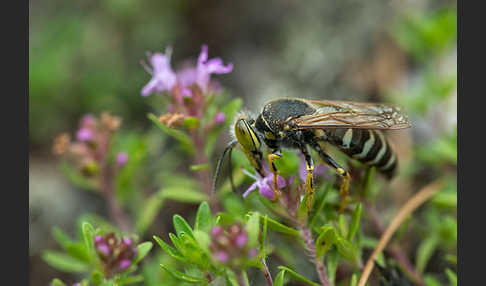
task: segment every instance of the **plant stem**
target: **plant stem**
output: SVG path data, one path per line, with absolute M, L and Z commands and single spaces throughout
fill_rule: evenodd
M 248 286 L 243 275 L 243 271 L 238 271 L 237 276 L 238 284 L 241 286 Z
M 407 201 L 405 205 L 400 209 L 398 213 L 393 219 L 389 225 L 383 233 L 377 245 L 368 260 L 366 264 L 360 279 L 357 286 L 364 286 L 367 281 L 370 274 L 374 266 L 374 262 L 380 252 L 384 249 L 394 233 L 407 217 L 417 208 L 421 205 L 428 199 L 439 191 L 440 181 L 436 181 L 429 184 L 423 188 L 411 198 Z
M 219 202 L 218 202 L 216 197 L 212 193 L 212 185 L 211 178 L 209 170 L 206 167 L 205 169 L 198 171 L 198 176 L 204 187 L 204 192 L 208 195 L 210 199 L 209 203 L 212 211 L 216 212 L 220 210 Z M 196 149 L 196 164 L 205 165 L 209 164 L 209 161 L 204 152 L 204 141 L 201 137 L 197 129 L 193 131 L 192 137 L 193 143 Z
M 128 219 L 120 206 L 116 200 L 114 192 L 113 183 L 113 176 L 112 171 L 109 165 L 105 165 L 102 169 L 100 176 L 100 181 L 101 189 L 106 199 L 110 213 L 110 215 L 112 218 L 123 231 L 127 232 L 131 232 L 132 227 Z
M 300 225 L 300 232 L 302 239 L 304 242 L 311 257 L 312 258 L 316 268 L 316 270 L 319 276 L 320 281 L 323 286 L 330 286 L 330 282 L 328 281 L 327 274 L 327 270 L 324 264 L 322 259 L 319 259 L 316 255 L 315 244 L 313 239 L 311 230 L 306 226 L 305 226 Z
M 265 259 L 261 259 L 261 262 L 263 266 L 263 270 L 262 270 L 265 276 L 266 281 L 268 286 L 273 286 L 273 281 L 271 275 L 271 274 L 265 261 Z

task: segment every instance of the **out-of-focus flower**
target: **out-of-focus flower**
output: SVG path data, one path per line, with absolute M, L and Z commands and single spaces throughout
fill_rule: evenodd
M 119 152 L 116 157 L 116 164 L 119 166 L 124 166 L 127 162 L 129 157 L 127 153 L 125 152 Z
M 130 238 L 125 238 L 117 239 L 114 233 L 109 233 L 105 235 L 96 235 L 94 238 L 95 249 L 103 265 L 106 277 L 110 277 L 114 274 L 122 272 L 131 266 L 137 254 L 135 246 Z
M 231 265 L 235 263 L 240 263 L 242 259 L 254 258 L 257 253 L 248 248 L 248 235 L 240 223 L 234 223 L 224 229 L 220 226 L 215 226 L 211 231 L 211 237 L 210 248 L 213 258 L 220 263 Z
M 301 161 L 300 160 L 299 171 L 299 177 L 302 182 L 306 182 L 307 174 L 307 167 L 305 159 L 303 155 L 300 155 Z M 325 171 L 327 168 L 327 166 L 323 165 L 316 165 L 314 169 L 313 176 L 315 180 L 316 175 L 323 176 L 325 175 Z
M 176 75 L 170 66 L 171 50 L 170 48 L 167 48 L 165 54 L 161 53 L 156 53 L 152 55 L 149 55 L 149 60 L 152 67 L 152 69 L 148 71 L 152 74 L 152 79 L 143 88 L 141 92 L 141 96 L 147 96 L 153 92 L 157 92 L 170 91 L 175 85 L 177 81 Z
M 218 112 L 215 116 L 214 120 L 215 124 L 219 125 L 223 124 L 226 120 L 226 115 L 222 112 Z
M 203 92 L 207 92 L 209 87 L 210 77 L 211 74 L 221 74 L 230 73 L 233 69 L 232 63 L 230 63 L 225 66 L 221 58 L 213 58 L 208 60 L 208 45 L 202 45 L 201 52 L 198 58 L 197 65 L 197 71 L 195 81 L 198 85 L 203 91 Z
M 147 70 L 152 76 L 151 80 L 142 88 L 141 92 L 142 96 L 147 96 L 152 93 L 165 91 L 172 92 L 175 99 L 179 102 L 181 97 L 191 97 L 193 93 L 192 87 L 195 83 L 203 93 L 207 93 L 210 88 L 210 78 L 211 74 L 223 74 L 231 72 L 234 66 L 230 63 L 225 66 L 221 58 L 213 58 L 208 60 L 208 49 L 207 45 L 203 45 L 196 66 L 187 66 L 175 73 L 170 66 L 171 48 L 166 49 L 166 53 L 157 53 L 148 56 L 152 68 L 147 68 Z
M 111 115 L 109 112 L 103 112 L 100 117 L 101 122 L 104 127 L 111 131 L 114 131 L 120 128 L 121 124 L 121 119 L 120 117 Z
M 80 129 L 79 129 L 76 135 L 77 140 L 84 142 L 87 142 L 93 140 L 94 136 L 94 135 L 93 131 L 88 128 L 84 127 Z
M 71 144 L 71 140 L 69 135 L 67 133 L 63 133 L 59 135 L 54 139 L 53 149 L 52 147 L 52 149 L 54 154 L 57 155 L 62 155 L 66 153 L 66 152 L 69 148 Z
M 244 192 L 243 197 L 249 196 L 249 193 L 258 188 L 259 193 L 269 199 L 274 199 L 274 192 L 273 188 L 274 184 L 274 177 L 273 173 L 268 173 L 263 179 L 257 172 L 255 176 L 251 174 L 244 169 L 244 173 L 254 179 L 256 181 Z M 286 180 L 277 174 L 277 187 L 280 189 L 286 186 Z

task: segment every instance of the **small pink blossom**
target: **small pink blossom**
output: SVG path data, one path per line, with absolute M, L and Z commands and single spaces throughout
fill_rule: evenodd
M 255 176 L 247 172 L 244 173 L 256 180 L 244 193 L 243 196 L 244 197 L 248 196 L 249 193 L 258 188 L 259 193 L 269 199 L 274 199 L 274 192 L 273 188 L 274 182 L 273 183 L 274 177 L 273 173 L 269 173 L 269 174 L 262 178 L 257 172 Z M 286 186 L 286 180 L 277 174 L 277 187 L 280 189 Z
M 116 164 L 120 166 L 124 166 L 127 163 L 128 159 L 129 158 L 127 153 L 125 152 L 121 152 L 117 154 L 116 159 Z
M 213 58 L 208 60 L 208 45 L 202 45 L 201 52 L 198 58 L 197 65 L 197 71 L 195 80 L 198 85 L 203 91 L 203 92 L 207 92 L 209 86 L 210 78 L 210 74 L 221 74 L 230 73 L 233 69 L 232 63 L 230 63 L 225 66 L 221 58 Z
M 147 96 L 154 92 L 158 92 L 169 91 L 173 88 L 177 81 L 176 75 L 172 69 L 170 65 L 171 51 L 168 47 L 165 54 L 161 53 L 156 53 L 149 56 L 149 60 L 152 66 L 152 70 L 148 70 L 152 73 L 152 78 L 143 88 L 141 92 L 141 96 Z
M 129 266 L 130 268 L 131 262 L 129 259 L 124 259 L 120 261 L 119 267 L 122 271 L 127 269 Z
M 235 242 L 237 247 L 241 248 L 245 246 L 248 240 L 248 237 L 246 233 L 242 232 L 236 238 Z
M 80 141 L 85 142 L 90 141 L 94 139 L 94 135 L 93 131 L 88 128 L 82 128 L 80 129 L 79 129 L 76 135 L 77 139 Z
M 228 261 L 229 257 L 227 253 L 223 251 L 218 251 L 215 255 L 216 260 L 218 260 L 218 261 L 223 263 Z
M 214 120 L 215 122 L 215 124 L 219 125 L 223 124 L 226 120 L 226 115 L 222 112 L 218 112 L 220 113 L 217 113 Z

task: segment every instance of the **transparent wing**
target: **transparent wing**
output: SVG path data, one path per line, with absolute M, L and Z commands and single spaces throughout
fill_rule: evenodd
M 290 118 L 289 123 L 293 128 L 300 129 L 331 128 L 375 129 L 398 129 L 409 128 L 410 126 L 407 115 L 403 114 L 400 107 L 377 103 L 367 103 L 347 101 L 319 100 L 307 100 L 317 108 L 317 112 L 311 115 L 306 115 L 296 118 Z

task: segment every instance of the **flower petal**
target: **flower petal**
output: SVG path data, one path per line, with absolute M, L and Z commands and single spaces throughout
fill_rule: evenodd
M 256 182 L 251 185 L 243 194 L 243 196 L 245 199 L 247 195 L 248 196 L 250 192 L 251 192 L 256 189 L 258 182 L 257 180 Z

